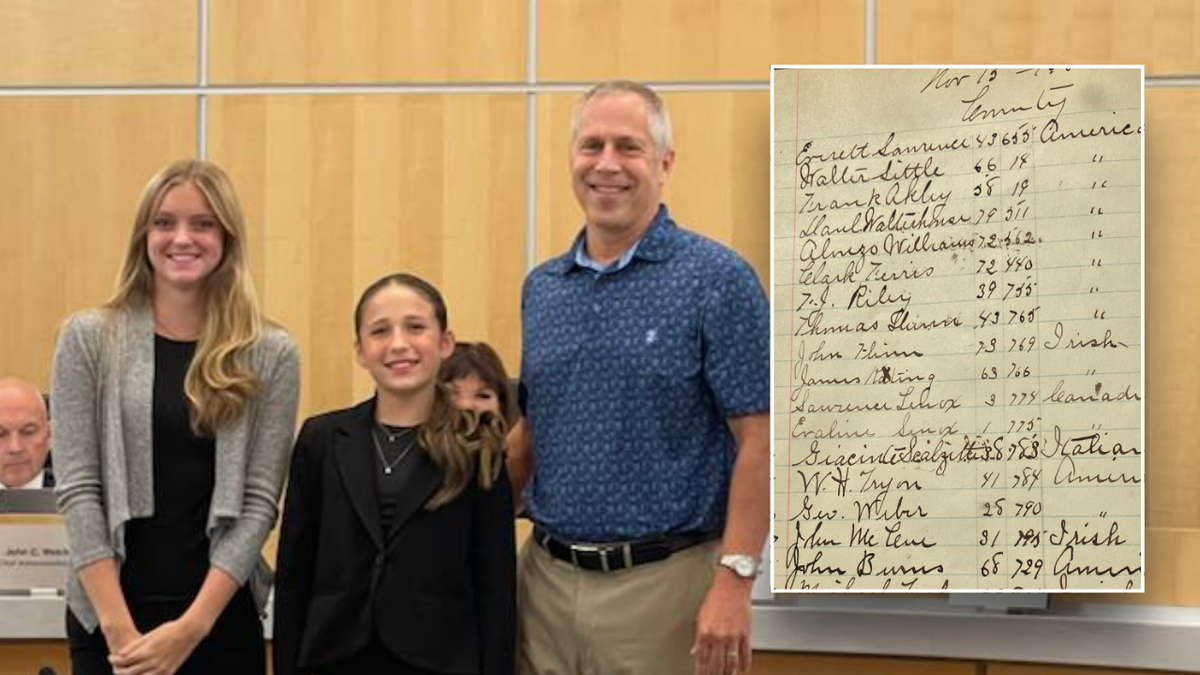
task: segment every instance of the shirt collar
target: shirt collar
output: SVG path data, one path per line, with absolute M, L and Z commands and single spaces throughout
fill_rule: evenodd
M 586 232 L 586 226 L 578 233 L 567 255 L 561 257 L 556 271 L 562 275 L 577 269 L 594 271 L 601 273 L 612 273 L 623 269 L 630 264 L 635 257 L 650 262 L 659 262 L 668 259 L 673 251 L 674 236 L 677 227 L 665 204 L 660 204 L 658 211 L 643 236 L 607 267 L 603 267 L 588 256 L 584 248 Z
M 29 482 L 21 486 L 16 486 L 7 489 L 29 489 L 42 488 L 43 484 L 45 471 L 43 470 L 37 473 Z M 5 486 L 0 483 L 0 490 L 6 489 Z
M 612 263 L 606 266 L 592 259 L 587 253 L 584 245 L 574 246 L 574 265 L 600 273 L 619 271 L 627 266 L 632 260 L 644 236 L 627 249 Z

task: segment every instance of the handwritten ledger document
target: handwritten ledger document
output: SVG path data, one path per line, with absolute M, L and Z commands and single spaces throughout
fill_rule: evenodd
M 1142 82 L 1140 68 L 1072 69 L 863 69 L 776 69 L 773 74 L 774 541 L 773 590 L 1142 590 Z

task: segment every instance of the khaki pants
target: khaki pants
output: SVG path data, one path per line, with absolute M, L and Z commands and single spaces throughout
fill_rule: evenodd
M 526 540 L 519 556 L 519 593 L 520 675 L 691 675 L 694 669 L 690 650 L 694 641 L 697 614 L 713 578 L 715 562 L 719 556 L 719 541 L 711 541 L 678 552 L 664 560 L 610 573 L 582 570 L 554 558 L 531 538 Z

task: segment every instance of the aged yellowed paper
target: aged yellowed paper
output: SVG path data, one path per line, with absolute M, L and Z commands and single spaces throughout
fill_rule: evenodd
M 773 118 L 774 499 L 773 590 L 959 589 L 1134 590 L 1142 589 L 1142 74 L 1139 68 L 973 68 L 775 69 L 772 84 Z

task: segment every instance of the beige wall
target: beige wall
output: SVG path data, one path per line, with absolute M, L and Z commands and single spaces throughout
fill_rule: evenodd
M 593 80 L 623 75 L 662 84 L 677 121 L 678 164 L 666 197 L 681 222 L 737 247 L 768 280 L 770 241 L 768 204 L 769 66 L 773 63 L 1144 63 L 1154 86 L 1146 93 L 1147 593 L 1071 599 L 1200 606 L 1200 581 L 1187 571 L 1200 552 L 1200 464 L 1190 423 L 1200 415 L 1194 352 L 1200 319 L 1188 302 L 1200 291 L 1199 170 L 1194 155 L 1200 144 L 1200 0 L 876 0 L 538 0 L 532 23 L 524 0 L 275 0 L 266 3 L 237 0 L 11 0 L 0 4 L 0 88 L 0 243 L 0 372 L 47 384 L 56 326 L 67 313 L 100 303 L 110 292 L 140 187 L 160 165 L 200 149 L 229 169 L 248 211 L 253 268 L 267 313 L 291 330 L 301 345 L 304 365 L 302 415 L 350 403 L 370 390 L 351 358 L 350 312 L 359 289 L 387 270 L 408 269 L 428 277 L 445 291 L 459 336 L 494 342 L 513 371 L 518 364 L 520 282 L 528 265 L 564 249 L 580 222 L 566 175 L 569 109 L 575 93 Z M 804 667 L 809 657 L 780 655 L 762 659 L 759 672 L 787 672 Z M 825 672 L 865 672 L 847 660 Z M 951 670 L 978 672 L 973 664 L 942 664 Z M 1020 671 L 992 665 L 994 675 Z

